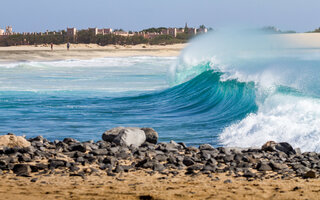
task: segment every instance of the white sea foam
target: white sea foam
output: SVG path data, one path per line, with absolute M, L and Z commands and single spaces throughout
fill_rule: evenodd
M 256 102 L 258 106 L 258 111 L 249 115 L 242 120 L 231 125 L 223 130 L 219 138 L 221 144 L 228 146 L 237 146 L 242 147 L 259 146 L 269 140 L 273 140 L 279 142 L 288 142 L 295 147 L 299 147 L 304 151 L 320 151 L 320 57 L 319 50 L 303 49 L 293 49 L 290 43 L 273 35 L 257 34 L 257 32 L 237 31 L 232 32 L 233 31 L 209 34 L 196 40 L 190 45 L 184 51 L 179 59 L 179 64 L 171 68 L 171 76 L 176 83 L 180 83 L 207 70 L 212 69 L 216 71 L 220 71 L 224 73 L 221 81 L 235 79 L 241 82 L 254 82 L 256 87 Z M 206 65 L 206 69 L 200 67 Z
M 176 62 L 176 57 L 161 57 L 139 56 L 141 57 L 102 58 L 87 60 L 68 60 L 56 61 L 34 62 L 22 62 L 4 63 L 0 64 L 0 68 L 1 72 L 0 79 L 2 83 L 0 86 L 0 91 L 87 91 L 123 92 L 138 91 L 150 91 L 168 87 L 166 80 L 166 73 L 169 66 Z
M 299 147 L 304 151 L 320 151 L 320 103 L 319 99 L 305 98 L 279 94 L 275 94 L 267 98 L 263 104 L 259 106 L 259 111 L 256 113 L 248 115 L 246 118 L 224 129 L 224 130 L 220 136 L 220 140 L 223 145 L 230 146 L 248 147 L 253 146 L 262 146 L 267 141 L 274 140 L 272 141 L 282 142 L 284 141 L 289 143 L 295 147 Z

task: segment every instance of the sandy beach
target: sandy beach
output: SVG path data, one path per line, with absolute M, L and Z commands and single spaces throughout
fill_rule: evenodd
M 68 52 L 66 48 L 66 44 L 61 45 L 54 45 L 54 49 L 52 52 L 49 45 L 27 46 L 20 46 L 0 47 L 0 62 L 28 61 L 47 61 L 54 60 L 77 59 L 86 59 L 106 57 L 115 57 L 138 56 L 159 56 L 163 57 L 170 56 L 178 56 L 180 52 L 187 44 L 161 45 L 130 45 L 126 46 L 118 45 L 101 46 L 94 44 L 72 44 Z
M 77 59 L 88 59 L 106 57 L 116 57 L 139 56 L 157 56 L 161 57 L 174 56 L 178 56 L 181 50 L 189 44 L 158 45 L 148 45 L 144 44 L 136 45 L 116 45 L 100 46 L 96 44 L 72 44 L 68 52 L 66 48 L 66 44 L 58 45 L 54 45 L 54 49 L 52 52 L 49 44 L 45 45 L 40 45 L 36 46 L 28 45 L 20 46 L 0 47 L 0 62 L 30 61 L 47 61 L 54 60 Z M 286 42 L 288 48 L 308 48 L 315 49 L 320 48 L 320 33 L 297 33 L 295 34 L 281 34 L 271 35 L 272 38 L 276 38 Z
M 182 174 L 175 176 L 168 176 L 160 174 L 149 175 L 148 173 L 141 171 L 136 172 L 125 173 L 112 177 L 104 175 L 92 175 L 88 176 L 84 179 L 80 177 L 71 177 L 67 175 L 58 175 L 34 176 L 38 178 L 36 182 L 31 182 L 33 178 L 17 177 L 11 174 L 2 177 L 0 181 L 0 192 L 3 199 L 23 199 L 27 200 L 42 199 L 126 199 L 224 199 L 232 199 L 236 200 L 243 199 L 290 199 L 294 200 L 303 199 L 318 199 L 320 192 L 320 184 L 319 179 L 306 180 L 298 178 L 290 180 L 274 179 L 257 180 L 249 181 L 243 178 L 235 178 L 226 174 L 213 174 L 212 178 L 205 175 L 189 176 Z M 231 181 L 231 183 L 225 183 L 226 179 Z

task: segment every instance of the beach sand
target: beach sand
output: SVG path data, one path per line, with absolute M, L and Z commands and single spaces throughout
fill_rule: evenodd
M 319 199 L 320 195 L 320 183 L 319 179 L 305 179 L 297 178 L 289 180 L 274 179 L 256 180 L 249 181 L 244 178 L 236 178 L 222 174 L 213 174 L 213 178 L 205 175 L 190 176 L 186 176 L 182 173 L 176 176 L 169 175 L 169 176 L 158 174 L 150 175 L 141 170 L 136 172 L 125 173 L 112 177 L 105 175 L 92 175 L 88 176 L 84 179 L 81 177 L 70 177 L 67 175 L 57 175 L 35 176 L 39 179 L 35 182 L 29 181 L 33 178 L 17 177 L 13 174 L 9 174 L 2 177 L 0 181 L 0 191 L 1 199 L 22 199 L 26 200 L 43 199 L 139 199 L 234 199 L 238 200 L 243 199 Z M 226 180 L 231 180 L 231 183 L 225 183 Z
M 0 62 L 28 61 L 47 61 L 54 60 L 77 59 L 86 59 L 106 57 L 115 57 L 138 56 L 159 56 L 163 57 L 170 56 L 178 56 L 180 52 L 187 44 L 161 45 L 129 45 L 125 46 L 117 45 L 100 46 L 95 44 L 71 44 L 71 48 L 68 52 L 65 45 L 54 45 L 54 50 L 51 52 L 50 45 L 28 46 L 22 46 L 0 47 Z
M 159 56 L 163 57 L 170 56 L 178 56 L 183 48 L 185 48 L 188 44 L 158 45 L 148 45 L 144 44 L 136 45 L 114 45 L 100 46 L 96 44 L 72 44 L 68 52 L 66 48 L 66 44 L 58 45 L 54 45 L 54 49 L 52 52 L 49 44 L 45 45 L 32 46 L 30 45 L 19 46 L 0 47 L 0 62 L 29 61 L 48 61 L 53 60 L 76 59 L 88 59 L 106 57 L 115 57 L 138 56 Z M 320 48 L 320 33 L 298 33 L 294 34 L 277 34 L 271 35 L 271 37 L 281 39 L 281 41 L 285 41 L 288 48 Z

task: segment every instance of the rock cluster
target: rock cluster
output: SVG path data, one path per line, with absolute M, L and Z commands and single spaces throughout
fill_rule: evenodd
M 138 170 L 144 170 L 148 173 L 176 174 L 183 173 L 187 175 L 206 174 L 211 177 L 213 173 L 226 173 L 239 177 L 244 177 L 249 179 L 277 177 L 286 178 L 300 177 L 303 178 L 317 178 L 320 171 L 320 154 L 313 152 L 309 152 L 301 153 L 299 149 L 293 149 L 291 145 L 287 143 L 282 143 L 268 142 L 261 148 L 250 148 L 246 149 L 238 148 L 229 148 L 221 147 L 215 148 L 208 144 L 203 144 L 198 147 L 187 146 L 183 143 L 177 143 L 173 141 L 166 143 L 157 143 L 158 135 L 155 130 L 148 128 L 130 128 L 118 127 L 105 132 L 102 137 L 103 140 L 95 142 L 94 141 L 80 142 L 72 138 L 66 138 L 62 141 L 49 141 L 41 136 L 28 139 L 30 146 L 7 146 L 0 149 L 0 174 L 5 173 L 12 172 L 19 176 L 29 176 L 33 174 L 50 174 L 63 173 L 72 176 L 78 176 L 85 177 L 85 175 L 95 173 L 105 173 L 110 176 L 114 176 L 118 173 L 127 172 Z

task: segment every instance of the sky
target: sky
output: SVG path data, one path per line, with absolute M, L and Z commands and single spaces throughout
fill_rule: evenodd
M 121 28 L 136 31 L 151 27 L 184 27 L 186 21 L 189 26 L 197 27 L 202 24 L 215 29 L 226 27 L 238 26 L 252 27 L 275 26 L 283 30 L 294 30 L 298 32 L 302 32 L 314 30 L 320 26 L 320 0 L 56 0 L 52 1 L 46 0 L 0 0 L 0 28 L 4 29 L 6 25 L 12 25 L 15 32 L 43 32 L 47 30 L 61 30 L 67 27 L 75 27 L 78 29 L 84 29 L 89 27 L 108 28 Z

